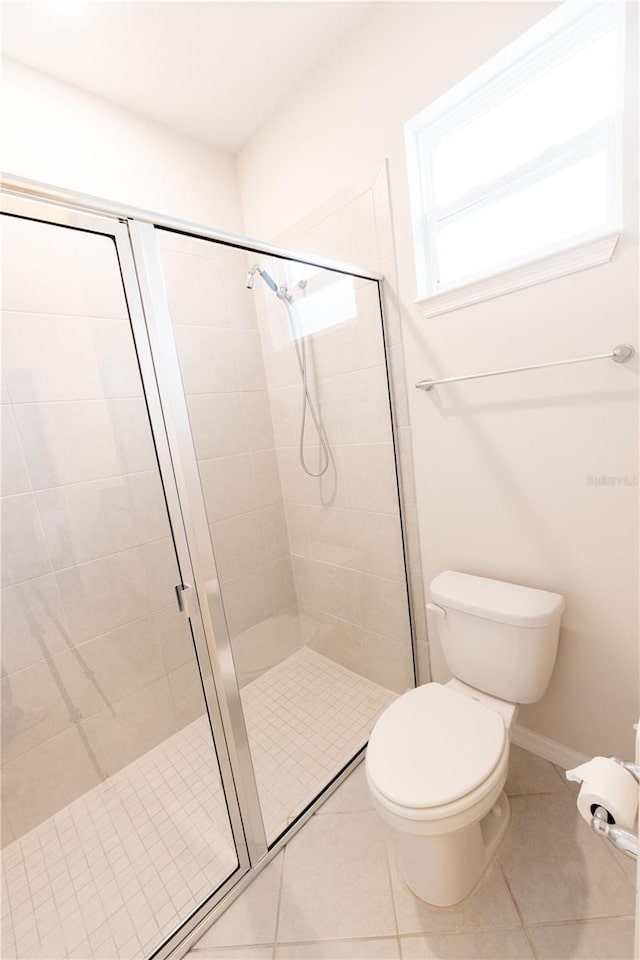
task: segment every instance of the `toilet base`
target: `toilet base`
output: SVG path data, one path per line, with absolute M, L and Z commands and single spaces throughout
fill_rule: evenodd
M 421 836 L 411 833 L 396 833 L 396 846 L 398 865 L 402 877 L 415 895 L 430 904 L 441 907 L 453 906 L 473 892 L 493 858 L 507 830 L 510 818 L 510 805 L 503 791 L 490 810 L 482 819 L 459 830 L 448 833 Z

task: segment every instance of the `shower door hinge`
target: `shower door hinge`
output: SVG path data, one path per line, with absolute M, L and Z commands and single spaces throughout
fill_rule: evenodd
M 179 584 L 174 587 L 175 590 L 178 608 L 183 615 L 188 618 L 197 614 L 199 610 L 199 607 L 195 588 L 189 584 Z

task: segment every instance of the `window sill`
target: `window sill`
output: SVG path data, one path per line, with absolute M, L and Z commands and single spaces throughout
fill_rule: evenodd
M 424 317 L 429 318 L 436 316 L 543 282 L 609 262 L 613 256 L 620 234 L 616 232 L 600 236 L 575 246 L 493 275 L 434 294 L 416 301 Z

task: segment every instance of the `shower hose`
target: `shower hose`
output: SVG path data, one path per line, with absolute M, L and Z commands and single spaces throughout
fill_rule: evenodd
M 301 465 L 306 474 L 315 478 L 321 477 L 327 472 L 331 458 L 329 446 L 320 415 L 317 411 L 310 393 L 308 384 L 306 344 L 301 334 L 299 319 L 296 308 L 291 296 L 285 288 L 280 288 L 277 294 L 284 304 L 287 313 L 302 382 L 302 410 L 299 437 L 299 457 Z M 319 471 L 313 471 L 307 464 L 305 457 L 304 441 L 305 437 L 307 417 L 307 410 L 312 420 L 320 443 L 321 454 Z

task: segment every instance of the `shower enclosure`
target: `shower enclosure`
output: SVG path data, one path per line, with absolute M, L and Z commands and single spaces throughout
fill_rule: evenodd
M 269 859 L 361 757 L 372 725 L 385 706 L 416 681 L 379 277 L 159 217 L 12 181 L 3 196 L 2 571 L 2 735 L 3 957 L 177 957 Z

